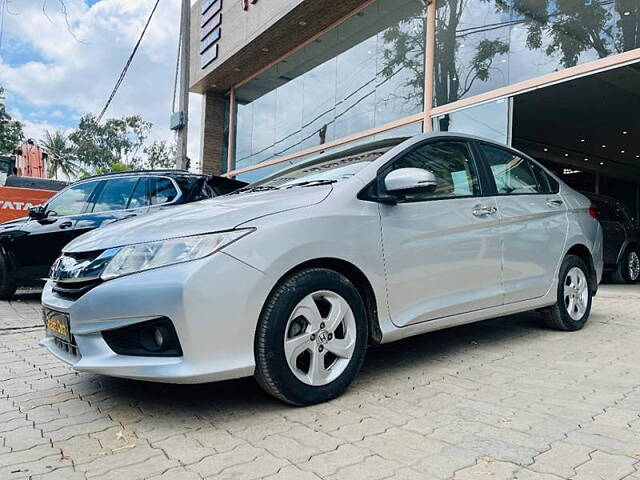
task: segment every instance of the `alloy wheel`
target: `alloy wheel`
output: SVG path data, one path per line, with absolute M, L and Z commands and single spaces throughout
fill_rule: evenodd
M 636 251 L 631 251 L 627 258 L 628 275 L 630 280 L 634 282 L 638 281 L 640 274 L 640 257 Z
M 564 303 L 568 314 L 574 321 L 578 321 L 583 317 L 587 310 L 589 297 L 588 284 L 585 274 L 581 268 L 573 267 L 567 273 L 564 284 Z
M 356 346 L 356 322 L 352 309 L 344 298 L 332 291 L 317 291 L 306 296 L 295 306 L 288 320 L 285 331 L 284 346 L 285 357 L 290 370 L 299 381 L 312 386 L 324 386 L 338 378 L 348 367 Z

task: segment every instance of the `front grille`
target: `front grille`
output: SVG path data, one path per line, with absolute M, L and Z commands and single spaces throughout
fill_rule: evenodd
M 65 253 L 58 259 L 52 268 L 50 276 L 53 281 L 52 290 L 65 298 L 77 299 L 101 283 L 99 276 L 99 272 L 103 265 L 95 265 L 96 272 L 86 271 L 86 268 L 91 269 L 92 263 L 95 260 L 105 251 L 103 249 L 98 251 Z M 79 264 L 84 264 L 85 268 L 84 275 L 89 278 L 74 278 L 73 269 L 82 266 Z
M 53 291 L 64 297 L 72 299 L 77 299 L 101 283 L 101 280 L 89 280 L 91 281 L 79 282 L 54 282 L 52 286 Z

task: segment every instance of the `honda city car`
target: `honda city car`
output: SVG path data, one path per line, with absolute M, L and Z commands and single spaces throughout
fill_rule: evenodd
M 538 310 L 550 328 L 575 332 L 586 324 L 603 269 L 602 230 L 589 201 L 520 151 L 486 140 L 459 134 L 435 133 L 404 139 L 382 140 L 317 156 L 228 195 L 151 214 L 85 234 L 68 244 L 54 265 L 42 296 L 46 334 L 41 344 L 79 371 L 127 378 L 177 383 L 207 382 L 253 375 L 267 392 L 293 405 L 307 405 L 335 398 L 349 386 L 362 365 L 368 345 L 390 342 L 422 333 L 524 311 Z

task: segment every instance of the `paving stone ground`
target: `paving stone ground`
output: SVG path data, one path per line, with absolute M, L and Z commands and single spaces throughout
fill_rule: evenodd
M 0 479 L 128 480 L 148 478 L 172 480 L 224 479 L 331 480 L 352 479 L 559 480 L 563 479 L 640 480 L 640 287 L 603 286 L 593 305 L 592 319 L 582 332 L 562 333 L 542 328 L 535 314 L 525 314 L 429 334 L 369 350 L 362 372 L 348 392 L 336 401 L 308 408 L 292 408 L 267 397 L 251 379 L 195 386 L 161 385 L 76 373 L 36 345 L 44 331 L 38 327 L 40 316 L 37 294 L 23 293 L 19 301 L 0 303 Z

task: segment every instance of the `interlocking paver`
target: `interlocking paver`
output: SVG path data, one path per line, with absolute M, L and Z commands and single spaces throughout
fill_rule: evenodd
M 251 379 L 205 385 L 164 385 L 122 380 L 75 372 L 36 345 L 42 334 L 40 312 L 36 294 L 25 292 L 17 302 L 0 302 L 0 479 L 119 479 L 198 480 L 208 478 L 222 479 L 327 480 L 382 478 L 402 480 L 489 479 L 526 480 L 640 480 L 640 366 L 637 352 L 640 336 L 640 287 L 603 287 L 594 301 L 592 319 L 585 329 L 571 335 L 542 328 L 534 312 L 435 333 L 371 349 L 361 373 L 346 394 L 330 403 L 304 408 L 288 407 L 263 394 Z

